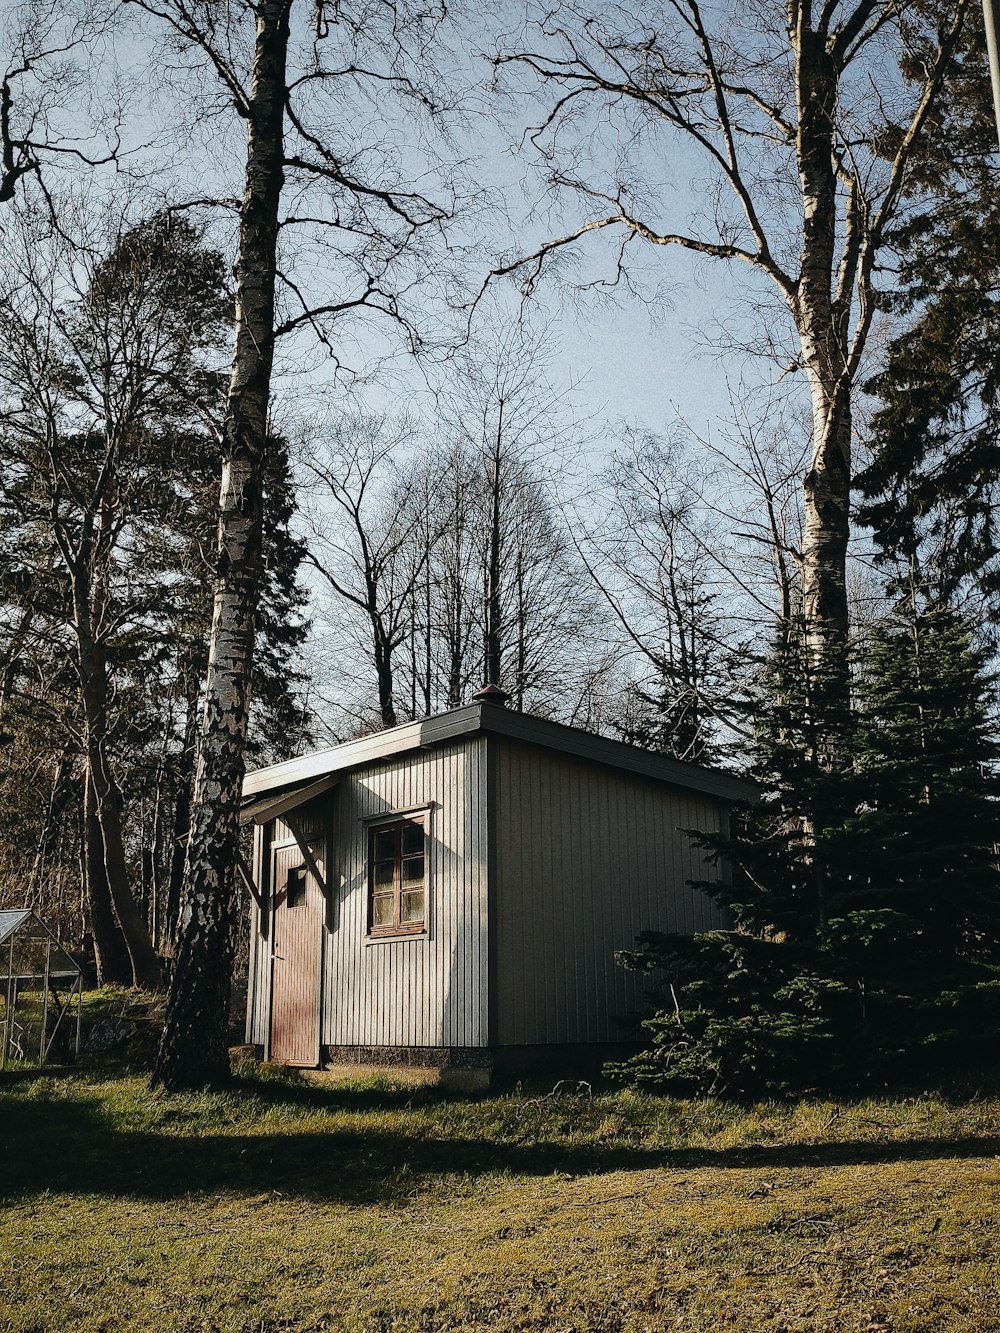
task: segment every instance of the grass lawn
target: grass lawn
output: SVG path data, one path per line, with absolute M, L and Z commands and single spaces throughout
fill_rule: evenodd
M 150 1097 L 140 1076 L 0 1076 L 0 1330 L 4 1333 L 79 1331 L 274 1333 L 279 1330 L 547 1329 L 569 1333 L 653 1330 L 994 1330 L 1000 1328 L 1000 1101 L 929 1099 L 737 1107 L 632 1094 L 450 1098 L 425 1089 L 353 1084 L 318 1086 L 264 1072 L 246 1074 L 230 1092 L 166 1100 Z

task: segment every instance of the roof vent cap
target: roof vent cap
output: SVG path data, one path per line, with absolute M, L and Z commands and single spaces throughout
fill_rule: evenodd
M 490 683 L 475 693 L 472 697 L 472 701 L 491 704 L 503 708 L 511 697 L 509 693 L 494 684 Z

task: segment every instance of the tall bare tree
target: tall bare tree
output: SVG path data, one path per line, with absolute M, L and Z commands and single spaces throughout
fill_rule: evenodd
M 335 324 L 352 313 L 377 311 L 418 342 L 403 296 L 427 270 L 417 258 L 423 234 L 437 232 L 449 211 L 406 184 L 403 169 L 388 143 L 392 103 L 425 115 L 440 110 L 413 61 L 427 53 L 441 14 L 389 5 L 384 10 L 291 0 L 238 0 L 223 11 L 209 0 L 131 0 L 155 20 L 191 63 L 192 74 L 207 74 L 226 103 L 248 126 L 237 246 L 235 350 L 222 438 L 223 457 L 213 617 L 176 964 L 153 1082 L 169 1090 L 215 1082 L 228 1075 L 227 1032 L 235 898 L 233 888 L 250 680 L 254 655 L 254 612 L 261 581 L 262 480 L 275 345 L 277 337 L 310 327 L 338 361 Z M 415 158 L 406 167 L 424 173 Z
M 516 708 L 539 707 L 546 695 L 551 708 L 563 685 L 578 674 L 580 650 L 590 607 L 588 590 L 564 526 L 559 505 L 570 452 L 581 444 L 585 426 L 573 420 L 571 389 L 557 389 L 549 380 L 549 349 L 545 334 L 515 321 L 488 328 L 460 361 L 460 369 L 444 407 L 445 426 L 454 441 L 446 466 L 462 483 L 452 490 L 451 546 L 455 552 L 471 538 L 476 562 L 464 560 L 466 592 L 460 601 L 477 617 L 476 668 L 483 681 L 503 686 L 512 694 Z M 461 618 L 450 615 L 457 630 Z
M 791 318 L 796 346 L 792 364 L 804 371 L 812 408 L 812 447 L 803 479 L 805 517 L 801 567 L 803 608 L 812 652 L 831 667 L 846 641 L 848 616 L 846 568 L 851 476 L 852 398 L 873 317 L 875 268 L 902 200 L 915 146 L 927 123 L 969 8 L 969 0 L 930 5 L 882 0 L 788 0 L 787 5 L 743 4 L 703 7 L 698 0 L 670 0 L 656 9 L 572 4 L 543 12 L 527 27 L 522 42 L 496 54 L 496 66 L 521 74 L 532 98 L 542 94 L 549 101 L 524 140 L 535 147 L 552 190 L 583 212 L 570 231 L 499 267 L 498 273 L 518 273 L 529 290 L 554 254 L 603 233 L 616 236 L 611 283 L 629 275 L 635 246 L 676 247 L 713 259 L 748 265 L 772 285 Z M 677 201 L 655 182 L 674 177 L 693 152 L 705 177 L 695 216 L 680 216 Z M 607 150 L 601 171 L 599 145 Z
M 481 603 L 479 498 L 481 493 L 480 459 L 467 447 L 467 440 L 452 437 L 428 460 L 426 489 L 434 493 L 447 519 L 430 557 L 422 617 L 415 609 L 411 621 L 414 644 L 423 628 L 422 652 L 413 651 L 413 697 L 420 691 L 428 714 L 436 707 L 457 708 L 485 683 L 481 652 L 482 642 L 479 608 Z
M 679 441 L 629 434 L 615 454 L 594 507 L 600 515 L 582 527 L 582 555 L 637 663 L 623 692 L 627 706 L 615 727 L 626 740 L 694 762 L 710 762 L 721 745 L 720 725 L 732 721 L 740 638 L 731 581 L 725 577 L 724 537 L 701 501 L 699 482 L 705 480 Z
M 80 168 L 106 166 L 120 158 L 122 113 L 111 78 L 94 77 L 100 61 L 109 59 L 107 42 L 117 26 L 117 6 L 107 0 L 80 0 L 64 4 L 57 0 L 23 0 L 5 6 L 0 18 L 0 205 L 41 197 L 58 225 L 59 208 L 53 195 L 54 181 Z
M 409 611 L 416 589 L 422 582 L 442 520 L 413 492 L 416 475 L 412 462 L 401 457 L 414 429 L 404 420 L 396 422 L 385 416 L 355 414 L 333 425 L 331 435 L 318 442 L 303 458 L 303 467 L 312 484 L 311 531 L 308 559 L 335 596 L 359 611 L 365 622 L 365 644 L 375 675 L 379 721 L 383 727 L 394 727 L 399 719 L 393 661 L 409 630 Z

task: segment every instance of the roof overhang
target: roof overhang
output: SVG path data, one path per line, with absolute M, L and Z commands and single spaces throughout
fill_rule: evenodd
M 240 811 L 240 824 L 253 822 L 259 825 L 269 822 L 288 813 L 330 790 L 337 785 L 339 778 L 334 775 L 327 775 L 317 780 L 270 792 L 245 803 Z
M 342 773 L 410 752 L 435 747 L 467 736 L 488 733 L 562 753 L 642 777 L 712 796 L 724 802 L 754 802 L 759 794 L 756 785 L 733 774 L 674 759 L 558 723 L 509 710 L 495 704 L 476 702 L 437 716 L 400 726 L 246 774 L 243 786 L 246 818 L 262 823 L 279 815 L 280 793 L 296 797 L 287 810 L 322 793 L 318 783 L 325 778 L 332 787 Z

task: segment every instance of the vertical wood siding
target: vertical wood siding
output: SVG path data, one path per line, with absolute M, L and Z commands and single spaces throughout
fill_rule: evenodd
M 423 1046 L 484 1046 L 487 1042 L 487 964 L 486 743 L 482 736 L 384 761 L 343 775 L 338 785 L 314 805 L 327 831 L 325 873 L 328 889 L 324 941 L 321 1041 L 324 1045 Z M 367 819 L 430 804 L 428 823 L 428 928 L 425 936 L 367 941 Z M 269 942 L 261 937 L 256 913 L 249 1039 L 263 1045 L 267 1039 L 269 979 L 260 958 L 270 953 Z M 275 821 L 273 836 L 276 846 L 289 835 L 281 821 Z
M 262 915 L 256 901 L 251 901 L 246 1041 L 263 1047 L 267 1046 L 270 1015 L 270 990 L 271 946 L 270 923 Z M 252 865 L 254 880 L 266 902 L 270 894 L 269 871 L 269 829 L 255 825 Z
M 492 942 L 496 975 L 494 998 L 495 1041 L 501 1045 L 620 1040 L 629 1034 L 614 1019 L 637 1009 L 642 997 L 643 978 L 614 964 L 615 950 L 631 948 L 640 930 L 654 929 L 692 933 L 724 924 L 724 914 L 703 894 L 687 886 L 688 879 L 712 879 L 717 873 L 681 829 L 718 830 L 721 810 L 718 801 L 527 745 L 497 739 L 494 817 L 496 872 Z
M 487 960 L 486 741 L 475 736 L 457 744 L 409 754 L 346 775 L 333 794 L 330 863 L 333 895 L 325 972 L 324 1043 L 332 1045 L 443 1046 L 484 1046 L 487 1041 Z M 432 802 L 428 823 L 428 937 L 367 942 L 367 819 Z

